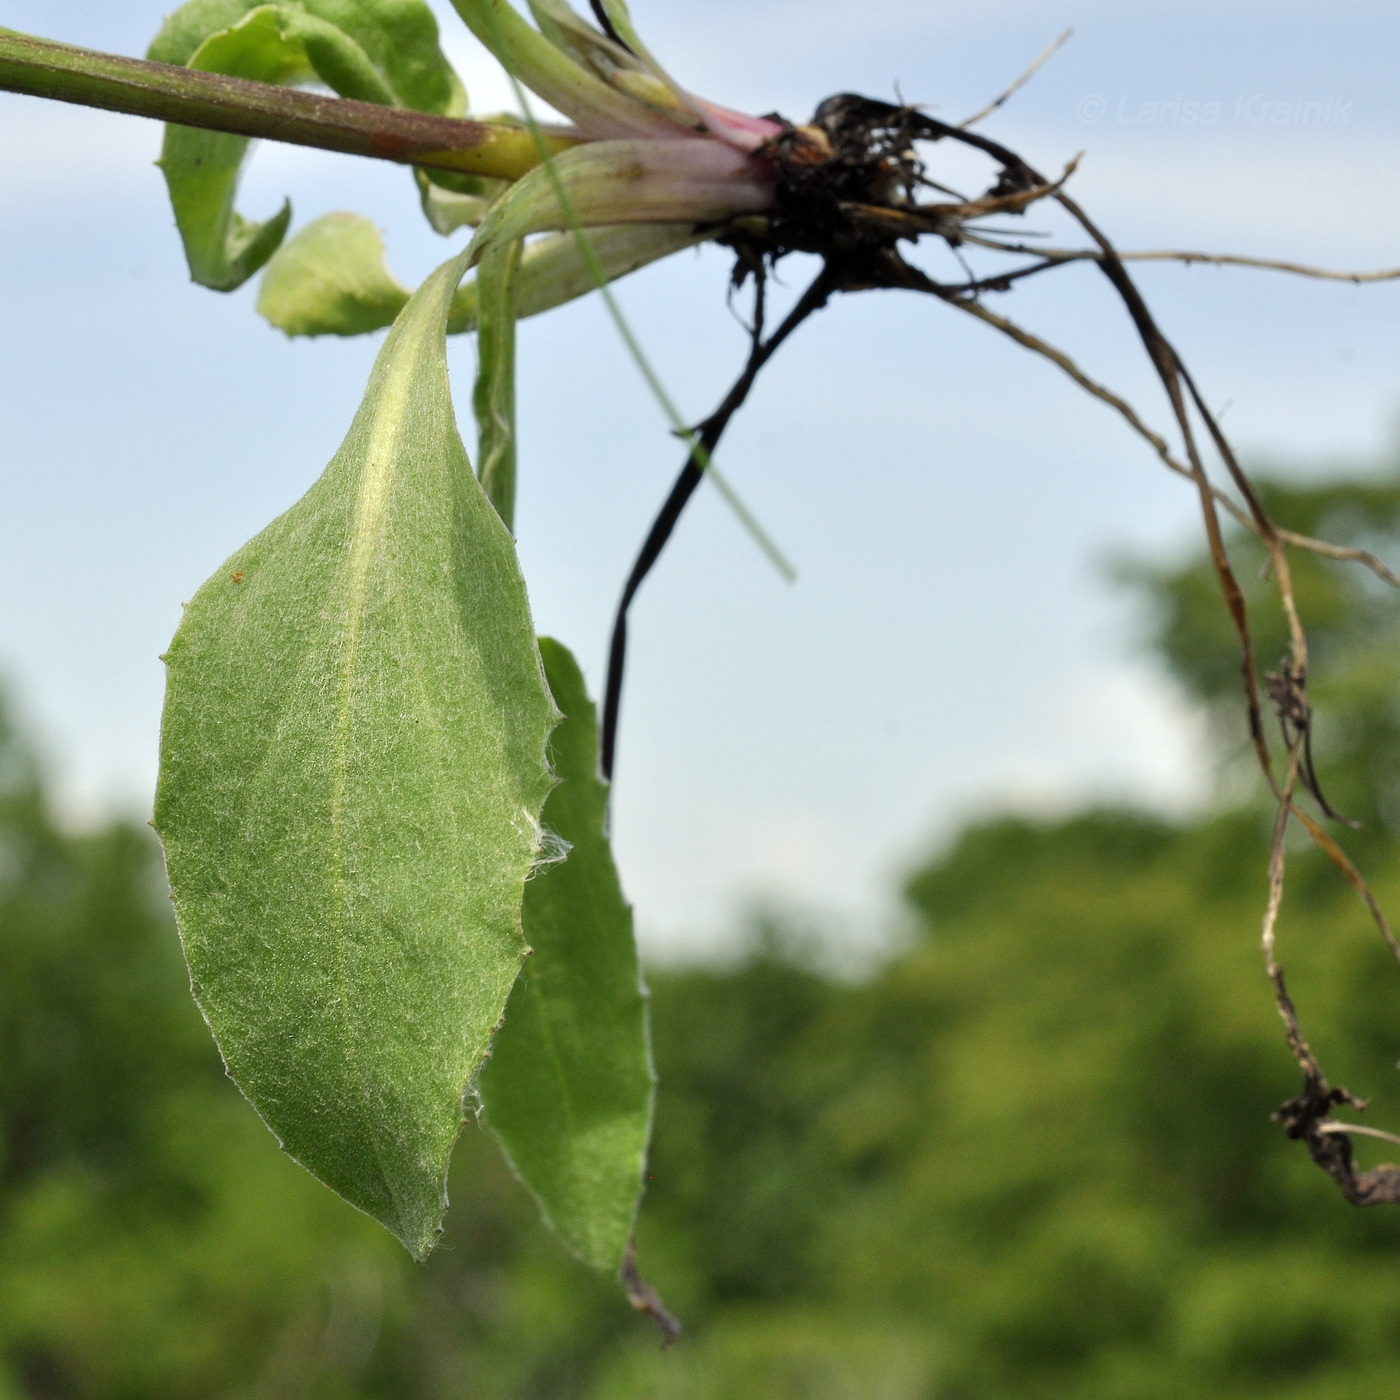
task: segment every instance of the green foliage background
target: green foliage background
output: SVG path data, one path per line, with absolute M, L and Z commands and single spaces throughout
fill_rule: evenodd
M 1267 814 L 1239 799 L 1188 825 L 1129 811 L 1090 811 L 1058 823 L 1003 819 L 976 826 L 912 877 L 907 891 L 921 937 L 862 982 L 830 978 L 778 929 L 758 930 L 745 959 L 726 967 L 652 973 L 659 1118 L 639 1241 L 649 1274 L 689 1325 L 682 1347 L 665 1356 L 609 1284 L 563 1255 L 484 1131 L 469 1127 L 456 1154 L 446 1244 L 425 1266 L 284 1158 L 224 1075 L 189 995 L 149 834 L 121 823 L 79 838 L 58 829 L 25 741 L 6 727 L 0 754 L 0 1397 L 474 1400 L 1162 1400 L 1400 1395 L 1400 1211 L 1354 1211 L 1267 1117 L 1298 1085 L 1260 969 L 1255 937 L 1264 890 Z M 1400 909 L 1398 603 L 1356 567 L 1300 559 L 1299 589 L 1316 647 L 1320 769 L 1335 804 L 1367 821 L 1349 840 L 1392 911 Z M 1374 1099 L 1371 1122 L 1400 1128 L 1400 974 L 1344 884 L 1301 848 L 1294 857 L 1281 948 L 1306 1024 L 1333 1078 Z M 1228 800 L 1236 733 L 1233 647 L 1200 560 L 1132 575 L 1149 600 L 1157 647 L 1188 691 L 1217 710 Z M 1269 488 L 1282 523 L 1395 554 L 1400 538 L 1400 478 L 1309 490 Z M 1283 650 L 1263 580 L 1253 599 L 1266 659 Z

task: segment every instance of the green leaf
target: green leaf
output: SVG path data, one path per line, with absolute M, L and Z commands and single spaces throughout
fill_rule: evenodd
M 425 0 L 299 0 L 293 7 L 327 23 L 349 37 L 366 55 L 392 91 L 395 105 L 443 115 L 460 115 L 466 111 L 466 95 L 458 77 L 441 51 L 437 21 Z M 254 9 L 265 8 L 265 0 L 192 0 L 168 17 L 146 55 L 155 61 L 187 65 L 200 46 L 214 34 L 232 27 Z
M 438 47 L 436 21 L 422 0 L 308 0 L 303 4 L 250 4 L 243 0 L 194 0 L 168 19 L 148 53 L 152 59 L 275 84 L 295 84 L 320 79 L 343 97 L 434 112 L 455 112 L 465 108 L 465 93 Z M 167 125 L 161 161 L 193 280 L 216 290 L 233 291 L 265 264 L 283 241 L 291 216 L 289 204 L 265 224 L 246 221 L 233 207 L 249 144 L 245 138 Z
M 164 174 L 192 280 L 202 286 L 225 292 L 236 290 L 266 263 L 284 239 L 293 214 L 288 200 L 275 215 L 265 222 L 248 221 L 235 210 L 234 201 L 248 147 L 246 138 L 167 125 L 159 166 Z
M 650 106 L 684 119 L 692 126 L 701 125 L 688 110 L 679 91 L 643 50 L 630 51 L 607 37 L 585 20 L 564 0 L 527 0 L 542 33 L 558 48 L 613 87 Z
M 360 45 L 340 29 L 291 5 L 264 5 L 254 9 L 237 24 L 210 36 L 189 60 L 188 67 L 252 78 L 268 83 L 295 84 L 320 79 L 343 96 L 383 105 L 394 105 L 394 93 Z
M 526 246 L 515 286 L 517 319 L 525 319 L 597 290 L 597 284 L 573 232 L 565 232 L 541 238 Z M 714 234 L 690 223 L 670 224 L 627 224 L 595 227 L 588 230 L 589 241 L 605 280 L 609 283 L 660 259 L 708 240 Z M 475 283 L 466 283 L 454 306 L 452 327 L 474 290 Z
M 433 1245 L 445 1205 L 444 1178 L 468 1083 L 481 1063 L 526 950 L 519 923 L 523 888 L 539 848 L 538 816 L 551 783 L 544 745 L 557 716 L 546 688 L 512 540 L 478 484 L 456 430 L 447 381 L 444 324 L 466 258 L 459 255 L 415 293 L 381 350 L 363 403 L 340 451 L 306 496 L 223 565 L 190 602 L 170 651 L 156 814 L 194 989 L 231 1074 L 290 1153 L 342 1196 L 386 1225 L 421 1259 Z
M 170 125 L 166 127 L 161 162 L 193 281 L 217 290 L 230 291 L 240 286 L 266 262 L 284 238 L 291 216 L 289 203 L 268 223 L 247 222 L 233 207 L 249 143 L 246 138 Z M 305 41 L 313 30 L 316 55 L 341 84 L 368 100 L 391 100 L 392 96 L 355 42 L 323 22 L 285 6 L 265 6 L 254 9 L 231 27 L 208 36 L 187 62 L 193 68 L 279 84 L 303 82 L 319 73 Z
M 550 741 L 551 762 L 560 781 L 546 803 L 542 821 L 570 846 L 565 860 L 541 866 L 525 887 L 524 928 L 533 951 L 517 983 L 479 1084 L 487 1122 L 555 1230 L 582 1259 L 601 1270 L 615 1271 L 623 1262 L 637 1209 L 651 1122 L 654 1077 L 650 1057 L 645 990 L 641 982 L 631 919 L 604 831 L 608 791 L 597 775 L 598 742 L 595 715 L 577 664 L 563 645 L 545 637 L 539 644 L 552 694 L 566 716 Z
M 635 29 L 625 0 L 601 0 L 603 9 L 614 29 L 642 65 L 682 109 L 694 111 L 694 101 L 659 62 L 643 42 Z M 624 76 L 619 85 L 631 90 Z
M 419 192 L 422 211 L 430 226 L 438 235 L 447 236 L 466 225 L 475 226 L 481 222 L 493 202 L 507 186 L 507 182 L 483 177 L 415 169 L 414 176 Z
M 372 332 L 389 325 L 408 300 L 409 292 L 386 268 L 383 240 L 372 221 L 352 213 L 334 213 L 308 224 L 271 258 L 259 290 L 257 309 L 270 323 L 290 336 L 354 335 Z M 597 286 L 572 233 L 541 237 L 526 248 L 514 280 L 515 317 L 522 320 L 592 292 Z M 608 226 L 590 230 L 590 239 L 606 279 L 612 280 L 711 236 L 689 224 Z M 459 289 L 448 321 L 451 334 L 476 329 L 479 284 L 472 279 Z
M 691 120 L 679 113 L 667 115 L 617 89 L 580 64 L 526 22 L 508 0 L 450 0 L 462 19 L 507 71 L 545 101 L 596 137 L 676 136 Z
M 234 26 L 252 10 L 259 7 L 263 0 L 190 0 L 164 19 L 160 30 L 148 49 L 146 57 L 153 61 L 185 66 L 202 43 L 213 34 Z
M 478 365 L 473 401 L 478 430 L 478 472 L 483 488 L 508 529 L 512 529 L 516 479 L 515 381 L 515 284 L 521 261 L 522 243 L 518 241 L 492 245 L 478 266 L 476 279 L 477 297 L 476 317 Z
M 306 226 L 271 259 L 259 290 L 257 309 L 270 323 L 290 336 L 359 335 L 390 325 L 409 300 L 410 293 L 387 271 L 382 236 L 371 220 L 351 213 L 331 213 Z

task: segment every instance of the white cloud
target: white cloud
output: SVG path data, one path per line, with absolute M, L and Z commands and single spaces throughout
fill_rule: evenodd
M 1210 776 L 1205 719 L 1173 690 L 1163 677 L 1145 666 L 1095 666 L 1068 675 L 1046 700 L 1034 747 L 1006 757 L 1004 774 L 989 773 L 987 783 L 1010 806 L 1071 806 L 1087 798 L 1136 801 L 1168 811 L 1185 812 L 1199 805 L 1208 795 Z
M 895 894 L 900 876 L 969 818 L 1005 810 L 1059 817 L 1089 802 L 1119 802 L 1185 816 L 1209 798 L 1211 779 L 1208 738 L 1202 716 L 1179 696 L 1155 669 L 1139 663 L 1089 663 L 1050 678 L 1045 692 L 1017 709 L 1009 740 L 963 748 L 955 767 L 921 766 L 918 780 L 926 812 L 937 813 L 934 825 L 908 845 L 909 814 L 870 807 L 871 796 L 840 804 L 819 797 L 806 804 L 747 792 L 748 806 L 704 802 L 672 827 L 625 830 L 621 849 L 627 880 L 643 921 L 650 953 L 675 957 L 701 945 L 713 947 L 719 930 L 735 927 L 735 911 L 748 903 L 835 913 L 839 937 L 865 949 L 877 947 L 896 923 Z

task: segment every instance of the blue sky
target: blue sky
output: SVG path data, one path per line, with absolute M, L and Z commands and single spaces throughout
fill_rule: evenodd
M 782 583 L 710 492 L 703 492 L 637 607 L 614 818 L 619 857 L 652 948 L 710 947 L 741 903 L 757 894 L 844 914 L 864 938 L 889 915 L 892 873 L 969 813 L 1004 804 L 1050 808 L 1100 794 L 1181 806 L 1200 796 L 1202 777 L 1193 722 L 1131 646 L 1130 613 L 1103 582 L 1103 560 L 1122 550 L 1172 551 L 1193 537 L 1193 501 L 1116 422 L 1049 368 L 938 305 L 882 292 L 839 302 L 773 365 L 721 451 L 725 469 L 800 569 L 796 586 Z M 361 391 L 377 342 L 286 342 L 252 314 L 252 288 L 224 298 L 188 284 L 157 171 L 158 128 L 143 121 L 0 96 L 0 661 L 42 733 L 71 812 L 150 804 L 165 647 L 183 601 L 229 553 L 305 490 L 335 449 Z M 1123 246 L 1219 249 L 1354 267 L 1400 265 L 1400 101 L 1393 80 L 1400 11 L 1381 3 L 1110 3 L 993 0 L 974 6 L 871 0 L 858 8 L 817 0 L 634 0 L 636 19 L 675 72 L 699 92 L 742 108 L 801 116 L 834 90 L 903 97 L 956 120 L 979 107 L 1068 25 L 1076 37 L 986 129 L 1047 169 L 1085 152 L 1075 192 Z M 574 646 L 597 688 L 612 604 L 636 544 L 678 465 L 674 443 L 592 298 L 522 328 L 520 545 L 540 627 Z M 1149 267 L 1140 281 L 1245 452 L 1297 465 L 1371 458 L 1389 444 L 1400 399 L 1400 288 L 1306 284 L 1262 273 Z M 687 253 L 620 284 L 622 302 L 687 414 L 704 416 L 740 362 L 744 337 L 724 305 L 725 257 Z M 399 275 L 419 279 L 449 251 L 422 223 L 402 169 L 264 146 L 251 164 L 241 207 L 260 217 L 290 193 L 300 222 L 337 207 L 363 210 L 382 224 Z M 1087 270 L 1071 270 L 997 302 L 1166 420 L 1122 315 Z M 137 54 L 160 23 L 160 4 L 0 0 L 0 25 Z M 504 86 L 443 3 L 443 32 L 481 111 L 506 105 Z M 472 346 L 452 348 L 460 404 L 470 388 Z M 937 171 L 972 182 L 966 163 L 937 150 Z M 1272 122 L 1284 102 L 1308 121 Z

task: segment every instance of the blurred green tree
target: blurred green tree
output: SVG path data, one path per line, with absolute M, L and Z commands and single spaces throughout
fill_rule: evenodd
M 1395 591 L 1364 566 L 1294 549 L 1289 554 L 1298 602 L 1308 634 L 1311 657 L 1309 691 L 1318 711 L 1313 747 L 1325 793 L 1337 808 L 1362 821 L 1362 849 L 1379 840 L 1384 846 L 1400 827 L 1400 612 Z M 1121 575 L 1141 594 L 1150 611 L 1150 641 L 1178 683 L 1211 710 L 1225 762 L 1243 754 L 1246 736 L 1240 717 L 1239 646 L 1207 559 L 1197 556 L 1178 566 L 1126 566 Z M 1400 544 L 1400 477 L 1392 474 L 1309 486 L 1264 480 L 1260 494 L 1279 526 L 1345 547 L 1371 551 L 1395 568 Z M 1289 650 L 1283 614 L 1266 575 L 1266 555 L 1255 537 L 1236 530 L 1230 547 L 1246 597 L 1260 666 L 1271 669 Z

